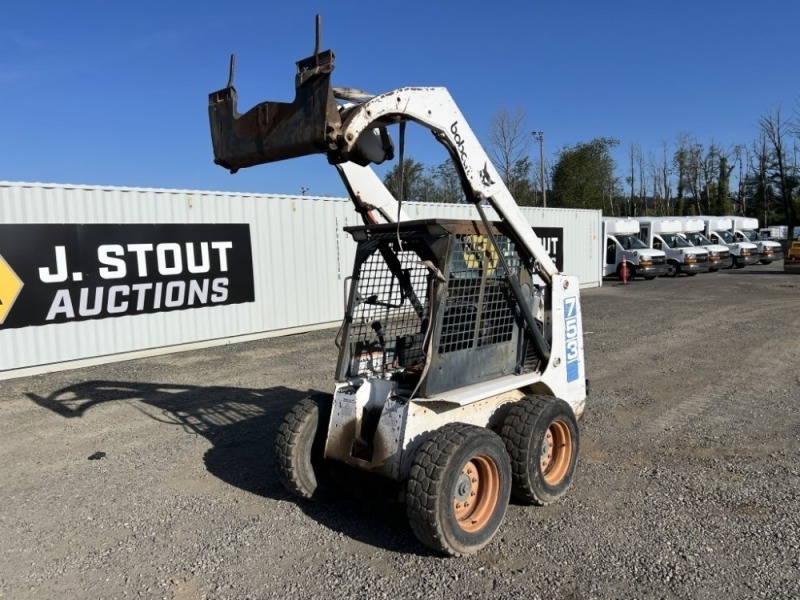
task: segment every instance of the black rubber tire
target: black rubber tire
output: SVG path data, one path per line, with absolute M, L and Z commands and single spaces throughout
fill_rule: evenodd
M 633 281 L 636 276 L 636 269 L 630 264 L 632 263 L 627 263 L 626 267 L 628 271 L 627 276 L 627 281 Z M 622 279 L 622 266 L 620 265 L 617 270 L 617 276 L 621 282 Z
M 275 454 L 279 479 L 288 490 L 305 499 L 317 497 L 323 489 L 324 461 L 323 455 L 332 405 L 332 396 L 328 394 L 316 394 L 300 401 L 285 417 L 278 429 Z
M 668 270 L 663 276 L 672 278 L 678 276 L 680 272 L 680 268 L 678 264 L 674 261 L 667 261 Z
M 425 545 L 440 553 L 451 556 L 460 556 L 474 554 L 489 543 L 499 528 L 505 516 L 509 502 L 511 486 L 511 469 L 509 457 L 503 442 L 497 434 L 485 428 L 461 423 L 450 423 L 437 430 L 420 446 L 414 457 L 406 489 L 406 506 L 409 523 L 417 538 Z M 478 493 L 478 505 L 488 506 L 490 510 L 485 520 L 485 524 L 475 531 L 468 531 L 463 527 L 474 525 L 466 519 L 459 522 L 456 513 L 456 505 L 464 476 L 462 469 L 475 459 L 490 463 L 496 471 L 496 497 L 491 489 L 488 496 L 482 500 Z M 491 502 L 495 497 L 497 503 L 492 507 Z
M 513 405 L 501 425 L 501 436 L 504 441 L 511 460 L 512 472 L 512 497 L 522 503 L 544 506 L 555 502 L 565 494 L 573 480 L 579 452 L 579 432 L 576 418 L 573 410 L 565 401 L 551 396 L 531 395 L 525 397 Z M 569 462 L 563 468 L 564 473 L 557 482 L 548 483 L 546 479 L 550 475 L 543 470 L 541 458 L 547 432 L 552 427 L 569 433 L 569 445 L 561 448 L 562 457 Z

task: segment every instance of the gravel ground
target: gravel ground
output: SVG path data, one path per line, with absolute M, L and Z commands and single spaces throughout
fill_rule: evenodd
M 800 277 L 782 274 L 778 265 L 619 286 L 615 280 L 583 294 L 587 371 L 593 386 L 582 428 L 582 451 L 575 483 L 564 501 L 545 508 L 512 505 L 496 539 L 478 555 L 455 560 L 434 556 L 413 537 L 401 505 L 345 498 L 322 504 L 296 501 L 277 483 L 272 444 L 283 413 L 310 391 L 329 390 L 336 354 L 331 330 L 1 382 L 0 387 L 0 597 L 5 598 L 378 598 L 800 598 Z

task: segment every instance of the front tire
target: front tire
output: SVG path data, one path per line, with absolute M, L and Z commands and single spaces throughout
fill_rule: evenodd
M 451 423 L 434 432 L 419 448 L 413 460 L 407 487 L 406 500 L 409 523 L 417 538 L 424 544 L 438 552 L 452 556 L 472 555 L 489 543 L 503 521 L 508 505 L 511 487 L 511 468 L 508 454 L 500 437 L 488 429 L 461 423 Z
M 626 264 L 627 274 L 626 281 L 633 281 L 636 276 L 636 270 L 634 266 L 629 262 Z M 617 269 L 617 274 L 618 278 L 622 281 L 623 280 L 622 273 L 622 265 Z
M 288 490 L 305 499 L 316 497 L 322 490 L 321 481 L 324 470 L 324 449 L 332 407 L 332 396 L 328 394 L 316 394 L 302 400 L 287 414 L 279 427 L 276 442 L 276 460 L 279 479 Z
M 665 276 L 670 278 L 675 277 L 679 274 L 679 268 L 678 264 L 674 261 L 667 261 L 667 270 Z
M 524 398 L 513 405 L 503 422 L 501 433 L 511 460 L 512 470 L 512 495 L 518 501 L 529 504 L 547 505 L 556 501 L 566 493 L 572 482 L 579 452 L 579 431 L 574 411 L 564 400 L 548 396 L 532 395 Z

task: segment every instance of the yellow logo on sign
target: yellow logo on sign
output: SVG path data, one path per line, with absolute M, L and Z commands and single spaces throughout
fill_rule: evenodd
M 18 296 L 24 284 L 0 254 L 0 325 L 2 325 Z
M 486 270 L 488 274 L 493 273 L 497 266 L 498 260 L 497 252 L 486 235 L 469 235 L 464 237 L 463 242 L 463 249 L 464 259 L 468 269 L 474 269 L 482 268 Z

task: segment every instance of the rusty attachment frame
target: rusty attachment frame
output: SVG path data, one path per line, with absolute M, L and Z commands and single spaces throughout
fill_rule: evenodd
M 317 15 L 314 54 L 296 63 L 295 98 L 292 103 L 267 101 L 258 104 L 242 115 L 237 111 L 238 97 L 234 84 L 235 55 L 231 56 L 228 84 L 225 88 L 209 94 L 209 116 L 215 163 L 235 173 L 238 169 L 266 163 L 336 150 L 341 144 L 341 119 L 330 80 L 334 67 L 334 53 L 330 50 L 320 51 L 321 20 Z

